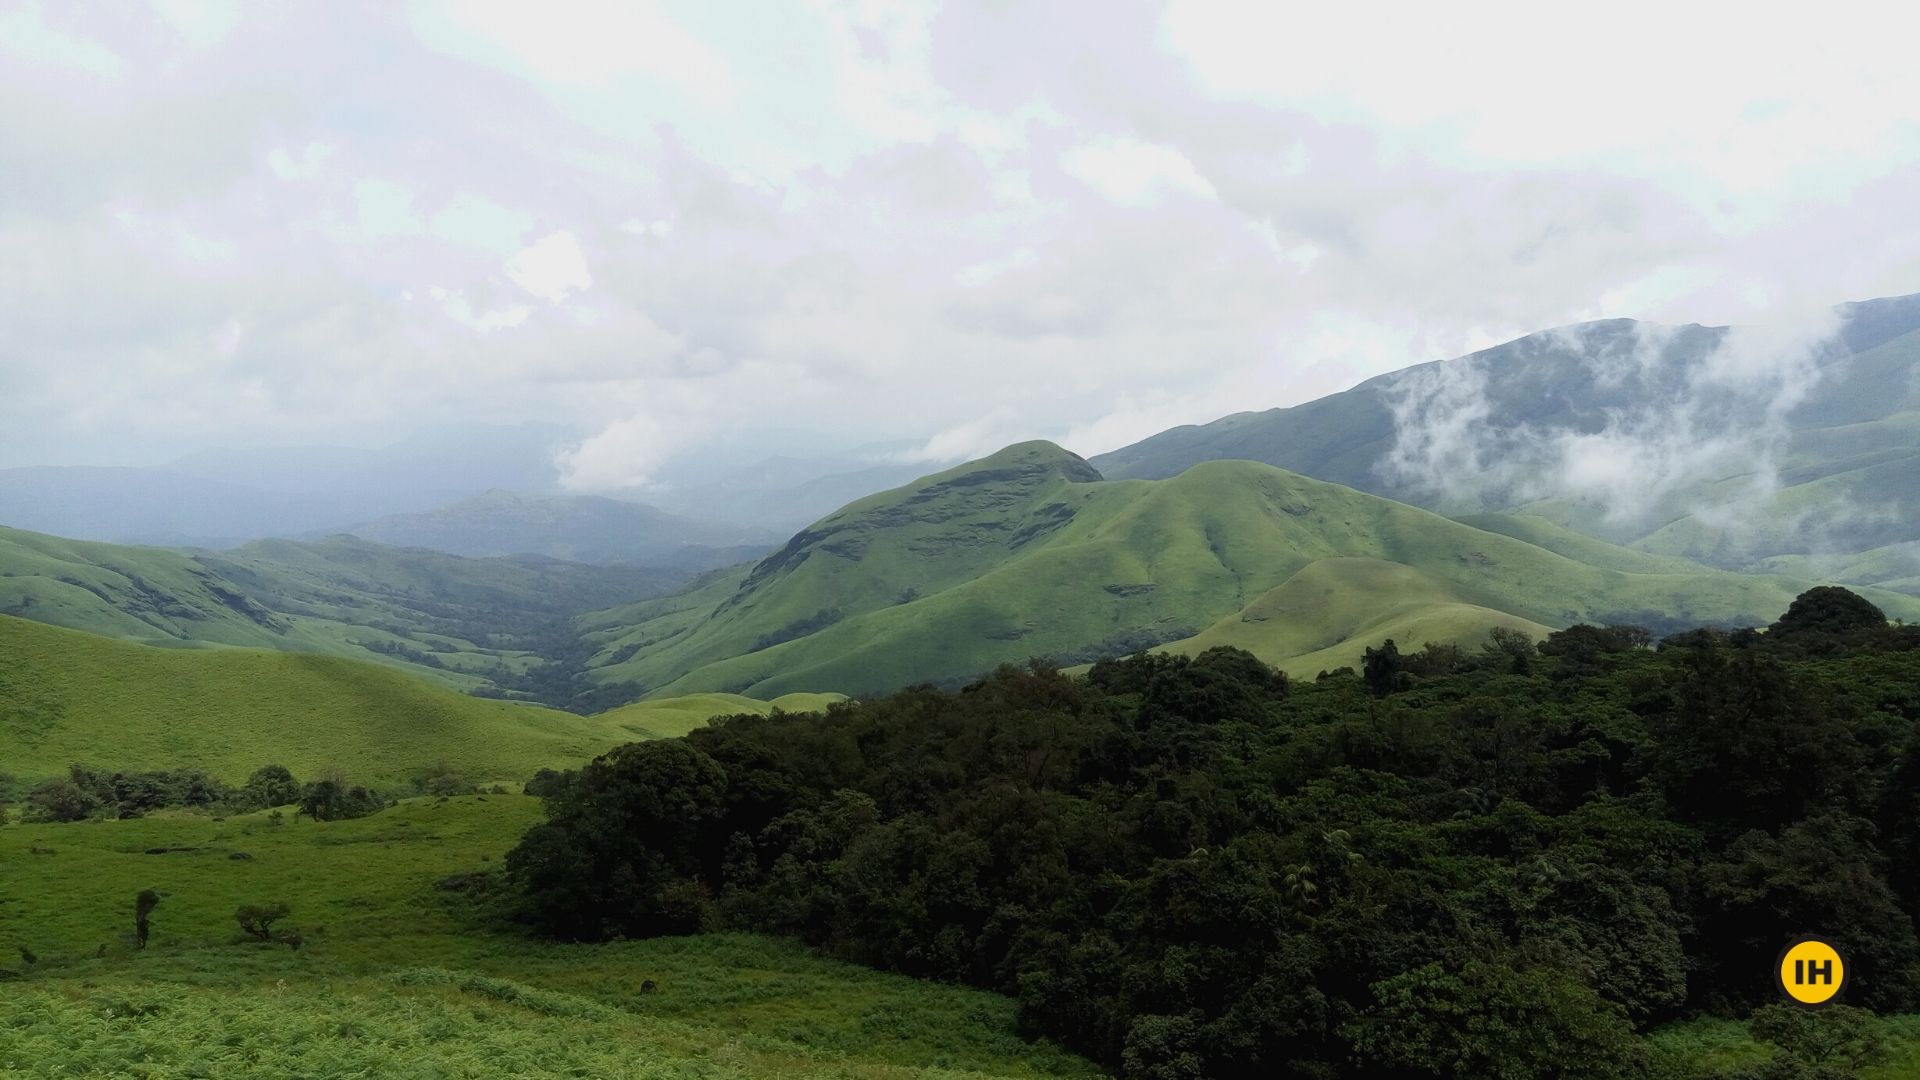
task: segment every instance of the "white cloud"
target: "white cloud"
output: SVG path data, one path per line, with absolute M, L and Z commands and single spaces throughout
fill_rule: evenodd
M 593 278 L 578 242 L 572 232 L 562 230 L 548 235 L 523 249 L 506 261 L 504 271 L 513 281 L 528 292 L 551 303 L 558 303 L 573 293 L 592 287 Z
M 1000 408 L 983 417 L 952 426 L 933 435 L 922 445 L 895 455 L 895 460 L 906 463 L 947 463 L 985 456 L 1002 447 L 1034 436 L 1029 432 L 1023 432 L 1017 415 L 1012 409 Z
M 1077 146 L 1060 155 L 1060 165 L 1064 170 L 1114 202 L 1132 205 L 1146 205 L 1163 194 L 1174 193 L 1209 199 L 1217 196 L 1213 186 L 1195 170 L 1193 164 L 1178 149 L 1129 138 L 1101 139 Z
M 203 49 L 218 43 L 230 34 L 241 19 L 240 0 L 153 0 L 154 9 L 184 38 L 195 47 Z
M 535 5 L 509 0 L 461 0 L 457 2 L 418 4 L 415 12 L 429 41 L 458 48 L 496 50 L 510 56 L 524 69 L 540 78 L 568 84 L 602 84 L 625 77 L 657 80 L 706 101 L 723 104 L 735 95 L 734 76 L 726 59 L 649 0 L 622 0 L 618 3 L 598 3 L 587 0 L 551 0 Z
M 72 69 L 103 78 L 119 78 L 124 74 L 126 63 L 118 53 L 94 38 L 49 24 L 40 3 L 32 1 L 0 15 L 0 49 L 30 63 L 49 64 Z
M 462 192 L 433 215 L 430 226 L 434 234 L 454 243 L 503 254 L 517 251 L 535 223 L 533 215 L 507 207 L 470 192 Z M 578 256 L 577 245 L 573 253 Z
M 1197 4 L 952 4 L 454 3 L 397 5 L 204 7 L 34 4 L 0 13 L 0 253 L 0 467 L 27 458 L 162 461 L 195 439 L 243 444 L 459 419 L 552 421 L 608 434 L 577 451 L 577 483 L 612 484 L 650 475 L 730 432 L 760 432 L 767 443 L 899 441 L 934 459 L 1043 435 L 1093 454 L 1167 426 L 1319 397 L 1379 372 L 1484 346 L 1547 325 L 1618 315 L 1728 323 L 1798 300 L 1835 300 L 1920 290 L 1920 126 L 1905 12 L 1882 11 L 1844 50 L 1813 48 L 1791 24 L 1662 11 L 1671 35 L 1540 6 L 1401 13 L 1387 34 L 1377 14 Z
M 353 188 L 357 219 L 357 234 L 364 239 L 377 239 L 414 234 L 424 231 L 425 226 L 414 209 L 415 193 L 405 185 L 391 180 L 368 178 L 357 182 Z
M 309 142 L 296 152 L 286 147 L 276 147 L 269 152 L 267 158 L 270 170 L 282 180 L 306 180 L 316 177 L 329 159 L 333 156 L 336 148 L 323 143 Z
M 605 426 L 599 433 L 577 445 L 561 450 L 555 462 L 568 489 L 579 491 L 619 491 L 652 487 L 659 468 L 681 451 L 687 440 L 707 433 L 713 426 L 709 418 L 669 408 L 645 409 Z

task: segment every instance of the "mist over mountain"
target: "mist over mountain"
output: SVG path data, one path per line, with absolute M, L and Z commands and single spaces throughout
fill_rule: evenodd
M 1472 355 L 1380 376 L 1350 390 L 1295 407 L 1228 416 L 1207 425 L 1176 428 L 1091 460 L 1108 476 L 1169 477 L 1203 460 L 1257 460 L 1447 513 L 1523 512 L 1609 541 L 1732 567 L 1783 569 L 1907 589 L 1920 564 L 1906 565 L 1903 555 L 1920 530 L 1920 295 L 1856 303 L 1780 324 L 1736 327 L 1668 326 L 1619 319 L 1548 330 Z
M 73 538 L 114 542 L 227 547 L 258 537 L 306 532 L 367 513 L 368 498 L 355 494 L 327 496 L 270 491 L 156 469 L 82 466 L 41 466 L 0 470 L 0 524 Z
M 719 565 L 752 557 L 763 546 L 854 499 L 909 481 L 934 465 L 901 459 L 914 442 L 889 442 L 837 450 L 830 439 L 799 432 L 758 432 L 715 441 L 666 469 L 649 486 L 605 492 L 575 492 L 562 487 L 555 456 L 578 436 L 556 424 L 443 426 L 381 448 L 311 445 L 205 449 L 156 467 L 44 466 L 0 469 L 0 524 L 59 536 L 108 542 L 222 548 L 269 537 L 317 537 L 343 532 L 464 555 L 544 554 L 557 558 L 609 562 L 669 556 L 686 548 L 741 549 L 732 556 L 699 556 L 684 564 Z

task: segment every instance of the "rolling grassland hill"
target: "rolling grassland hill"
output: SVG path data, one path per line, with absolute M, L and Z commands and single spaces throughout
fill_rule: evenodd
M 1666 327 L 1620 319 L 1544 331 L 1472 355 L 1383 375 L 1343 392 L 1293 407 L 1234 414 L 1204 425 L 1178 427 L 1091 460 L 1109 478 L 1169 478 L 1205 460 L 1253 460 L 1448 513 L 1522 513 L 1617 544 L 1731 568 L 1800 575 L 1920 592 L 1920 295 L 1842 305 L 1838 333 L 1803 356 L 1762 352 L 1757 361 L 1735 327 Z M 1587 486 L 1550 450 L 1581 438 L 1607 434 L 1625 439 L 1615 454 L 1645 447 L 1656 465 L 1715 450 L 1711 433 L 1747 435 L 1727 418 L 1742 408 L 1755 425 L 1780 425 L 1772 450 L 1685 477 L 1645 507 L 1623 514 L 1616 491 Z M 1722 368 L 1756 365 L 1763 377 L 1749 386 Z M 1650 491 L 1667 479 L 1649 477 Z
M 816 695 L 763 702 L 729 694 L 642 703 L 595 716 L 467 695 L 389 667 L 342 657 L 238 648 L 166 649 L 0 616 L 0 770 L 26 782 L 60 775 L 75 761 L 110 770 L 200 770 L 230 784 L 240 784 L 255 768 L 283 764 L 304 780 L 336 768 L 358 783 L 385 789 L 404 784 L 423 769 L 443 763 L 472 782 L 518 784 L 541 768 L 571 768 L 624 742 L 682 734 L 717 715 L 819 710 L 838 696 Z
M 169 645 L 240 645 L 369 659 L 408 670 L 450 687 L 516 696 L 564 699 L 567 672 L 552 672 L 554 658 L 574 645 L 570 618 L 581 612 L 669 591 L 686 580 L 690 571 L 585 565 L 535 557 L 468 559 L 432 551 L 389 547 L 349 536 L 314 542 L 261 541 L 223 552 L 171 550 L 77 541 L 0 527 L 0 613 L 119 638 Z
M 1298 675 L 1352 662 L 1383 638 L 1478 645 L 1495 626 L 1537 633 L 1583 620 L 1653 624 L 1763 624 L 1807 586 L 1804 581 L 1714 570 L 1555 532 L 1563 551 L 1250 461 L 1209 462 L 1166 480 L 1106 481 L 1085 461 L 1049 443 L 1035 441 L 859 501 L 817 522 L 759 564 L 721 573 L 680 594 L 581 617 L 581 632 L 596 647 L 590 678 L 646 696 L 719 691 L 766 696 L 813 689 L 865 694 L 925 681 L 961 681 L 998 665 L 1043 655 L 1068 664 L 1153 646 L 1192 650 L 1233 643 Z M 1913 598 L 1875 593 L 1890 613 L 1920 615 Z

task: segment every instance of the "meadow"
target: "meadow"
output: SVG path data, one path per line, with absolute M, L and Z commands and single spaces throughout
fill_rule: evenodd
M 590 717 L 530 704 L 473 697 L 379 664 L 332 656 L 242 648 L 164 649 L 0 615 L 0 770 L 26 782 L 62 774 L 76 761 L 107 769 L 198 769 L 234 785 L 265 764 L 283 764 L 304 780 L 330 770 L 377 789 L 403 786 L 427 766 L 444 764 L 471 783 L 516 786 L 540 768 L 570 768 L 622 742 L 681 734 L 718 714 L 817 709 L 838 695 L 806 695 L 768 703 L 736 695 L 709 695 L 646 702 Z
M 826 1077 L 1071 1077 L 1100 1075 L 1091 1065 L 1045 1042 L 1029 1043 L 1013 1032 L 1014 1003 L 992 994 L 927 983 L 819 958 L 793 943 L 742 934 L 587 945 L 540 943 L 497 921 L 489 875 L 522 830 L 542 816 L 537 799 L 490 795 L 408 800 L 368 818 L 320 823 L 261 813 L 224 819 L 169 813 L 136 820 L 0 827 L 0 939 L 8 950 L 0 1002 L 0 1076 L 275 1077 L 363 1076 Z M 275 931 L 298 931 L 301 947 L 249 939 L 232 917 L 240 904 L 276 902 L 293 909 Z M 144 952 L 130 943 L 134 898 L 144 888 L 163 893 Z

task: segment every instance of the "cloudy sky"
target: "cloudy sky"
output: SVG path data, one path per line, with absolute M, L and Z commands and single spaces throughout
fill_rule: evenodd
M 1920 291 L 1920 77 L 1910 57 L 1916 17 L 1831 2 L 1790 22 L 1717 5 L 1482 5 L 766 2 L 71 2 L 0 0 L 0 464 L 155 464 L 206 445 L 380 444 L 447 421 L 568 424 L 583 440 L 555 464 L 581 490 L 633 487 L 717 443 L 758 436 L 813 447 L 905 439 L 930 461 L 1045 436 L 1092 455 L 1175 424 L 1318 397 L 1379 372 L 1484 346 L 1542 327 L 1613 315 L 1718 323 L 1839 300 Z

